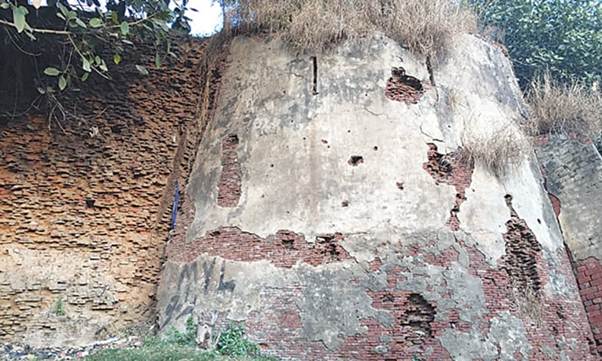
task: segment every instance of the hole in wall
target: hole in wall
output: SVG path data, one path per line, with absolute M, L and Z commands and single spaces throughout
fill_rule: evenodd
M 405 328 L 407 332 L 406 340 L 415 345 L 420 345 L 433 336 L 432 323 L 435 319 L 436 312 L 434 307 L 421 295 L 416 293 L 409 294 L 407 309 L 404 313 L 401 323 L 402 328 Z
M 294 249 L 294 239 L 282 239 L 282 243 L 285 248 L 288 249 Z
M 418 79 L 412 76 L 406 74 L 406 70 L 402 67 L 394 67 L 391 72 L 391 76 L 388 81 L 385 90 L 385 96 L 389 99 L 395 101 L 404 102 L 408 104 L 415 104 L 419 102 L 425 92 L 422 82 Z
M 361 156 L 351 156 L 348 162 L 349 164 L 353 166 L 357 166 L 360 164 L 364 163 L 364 158 Z
M 85 204 L 87 208 L 94 208 L 95 204 L 95 199 L 91 198 L 92 197 L 87 197 L 85 200 Z

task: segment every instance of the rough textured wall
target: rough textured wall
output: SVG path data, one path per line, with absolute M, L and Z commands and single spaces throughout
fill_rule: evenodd
M 593 144 L 584 143 L 574 138 L 559 135 L 543 140 L 536 150 L 546 178 L 546 186 L 555 207 L 567 245 L 573 257 L 581 296 L 590 321 L 598 353 L 602 356 L 602 244 L 602 185 L 602 157 Z
M 81 345 L 113 335 L 117 331 L 137 324 L 150 318 L 170 221 L 170 215 L 176 178 L 183 184 L 196 150 L 199 127 L 196 118 L 202 98 L 200 67 L 203 48 L 202 42 L 194 41 L 177 48 L 178 58 L 174 66 L 152 71 L 149 77 L 140 77 L 133 65 L 125 64 L 114 71 L 115 81 L 93 83 L 78 96 L 72 95 L 62 103 L 70 116 L 60 124 L 38 117 L 23 119 L 1 120 L 0 137 L 0 339 L 3 343 L 22 343 L 37 347 Z M 155 54 L 142 48 L 142 54 Z
M 536 163 L 529 157 L 506 176 L 498 179 L 481 166 L 464 163 L 460 148 L 466 122 L 476 122 L 478 131 L 494 134 L 520 116 L 523 106 L 510 64 L 498 49 L 470 36 L 461 37 L 445 61 L 429 72 L 426 62 L 379 35 L 362 45 L 343 45 L 334 54 L 318 58 L 290 55 L 279 43 L 243 38 L 234 40 L 216 112 L 199 147 L 175 237 L 170 242 L 158 294 L 159 327 L 182 326 L 190 316 L 200 325 L 199 340 L 210 340 L 231 321 L 244 321 L 251 338 L 268 352 L 288 360 L 526 360 L 595 359 L 590 352 L 591 334 L 559 228 Z

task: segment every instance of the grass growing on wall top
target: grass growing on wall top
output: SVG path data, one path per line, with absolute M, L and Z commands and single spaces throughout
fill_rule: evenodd
M 278 1 L 267 0 L 231 0 L 226 2 L 229 6 L 226 28 L 242 32 L 267 32 L 282 38 L 292 49 L 319 52 L 329 49 L 344 40 L 363 37 L 375 31 L 382 31 L 386 35 L 419 54 L 430 56 L 438 56 L 446 51 L 454 35 L 459 33 L 472 32 L 476 30 L 476 18 L 470 10 L 451 0 L 285 0 Z
M 586 85 L 579 81 L 563 82 L 554 80 L 548 73 L 540 77 L 536 78 L 531 84 L 527 92 L 527 99 L 530 106 L 529 132 L 534 135 L 541 135 L 555 133 L 574 134 L 594 139 L 602 133 L 602 92 L 598 89 Z

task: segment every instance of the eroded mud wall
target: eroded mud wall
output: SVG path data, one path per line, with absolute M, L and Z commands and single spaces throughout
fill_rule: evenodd
M 204 92 L 200 66 L 204 47 L 201 41 L 185 41 L 176 48 L 177 61 L 156 71 L 149 64 L 150 76 L 142 77 L 128 61 L 113 72 L 114 81 L 94 81 L 79 94 L 73 92 L 62 100 L 68 118 L 51 123 L 44 117 L 4 119 L 0 131 L 0 341 L 40 347 L 81 345 L 115 335 L 124 329 L 151 320 L 162 256 L 170 227 L 170 214 L 176 183 L 184 184 L 196 151 L 200 127 L 198 123 Z M 147 61 L 152 62 L 153 49 L 138 49 Z
M 175 237 L 170 241 L 158 295 L 159 327 L 182 327 L 190 316 L 199 324 L 201 341 L 215 336 L 231 321 L 244 322 L 250 337 L 268 352 L 289 360 L 446 360 L 520 360 L 593 359 L 590 348 L 592 336 L 552 206 L 544 189 L 540 170 L 530 155 L 504 176 L 498 178 L 478 164 L 467 163 L 460 150 L 467 122 L 476 122 L 480 132 L 496 131 L 525 112 L 510 64 L 500 50 L 468 35 L 459 39 L 447 59 L 430 71 L 425 60 L 414 56 L 387 38 L 376 36 L 366 44 L 341 46 L 334 54 L 320 57 L 290 55 L 279 43 L 242 38 L 234 40 L 216 112 L 199 147 Z

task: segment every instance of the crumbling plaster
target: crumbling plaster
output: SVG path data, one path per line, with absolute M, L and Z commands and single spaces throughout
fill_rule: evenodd
M 245 321 L 252 338 L 283 359 L 377 359 L 420 355 L 428 359 L 488 360 L 518 357 L 541 359 L 572 357 L 588 358 L 586 322 L 561 237 L 549 200 L 545 196 L 539 171 L 530 154 L 505 177 L 498 178 L 477 163 L 459 213 L 460 231 L 452 232 L 446 224 L 456 203 L 456 187 L 438 182 L 423 168 L 431 142 L 444 155 L 458 150 L 468 120 L 478 123 L 479 132 L 494 132 L 520 118 L 524 108 L 509 62 L 500 50 L 472 36 L 463 36 L 431 75 L 425 62 L 389 39 L 378 35 L 359 44 L 349 43 L 319 58 L 315 95 L 311 56 L 290 54 L 280 42 L 249 38 L 234 39 L 216 113 L 201 144 L 186 193 L 194 216 L 191 224 L 181 225 L 185 236 L 171 240 L 159 292 L 159 326 L 164 329 L 171 325 L 180 326 L 191 316 L 203 327 L 218 333 L 229 320 Z M 518 216 L 541 245 L 542 260 L 537 272 L 544 287 L 540 296 L 542 325 L 539 332 L 521 293 L 513 290 L 505 270 L 507 221 Z M 341 233 L 341 245 L 350 257 L 311 266 L 301 258 L 291 267 L 275 267 L 270 251 L 257 255 L 256 241 L 281 250 L 287 240 L 273 237 L 280 229 L 295 232 L 311 245 L 320 245 L 322 235 Z M 222 169 L 222 140 L 231 135 L 238 136 L 241 196 L 236 207 L 220 207 L 217 203 L 218 182 Z M 423 83 L 425 91 L 417 105 L 389 99 L 383 94 L 392 69 L 400 66 Z M 208 237 L 219 237 L 222 227 L 234 227 L 254 236 L 225 241 L 222 250 L 203 246 Z M 399 332 L 397 322 L 405 324 L 403 312 L 418 312 L 433 310 L 432 322 Z M 554 346 L 551 331 L 559 321 L 568 343 Z M 577 315 L 567 321 L 553 313 L 557 308 Z M 264 260 L 244 261 L 245 251 Z M 510 194 L 514 200 L 510 209 L 503 199 Z M 361 156 L 363 161 L 350 165 L 349 158 Z M 557 299 L 561 306 L 543 305 Z M 228 252 L 236 253 L 236 260 L 228 260 Z M 425 305 L 411 303 L 422 298 Z

